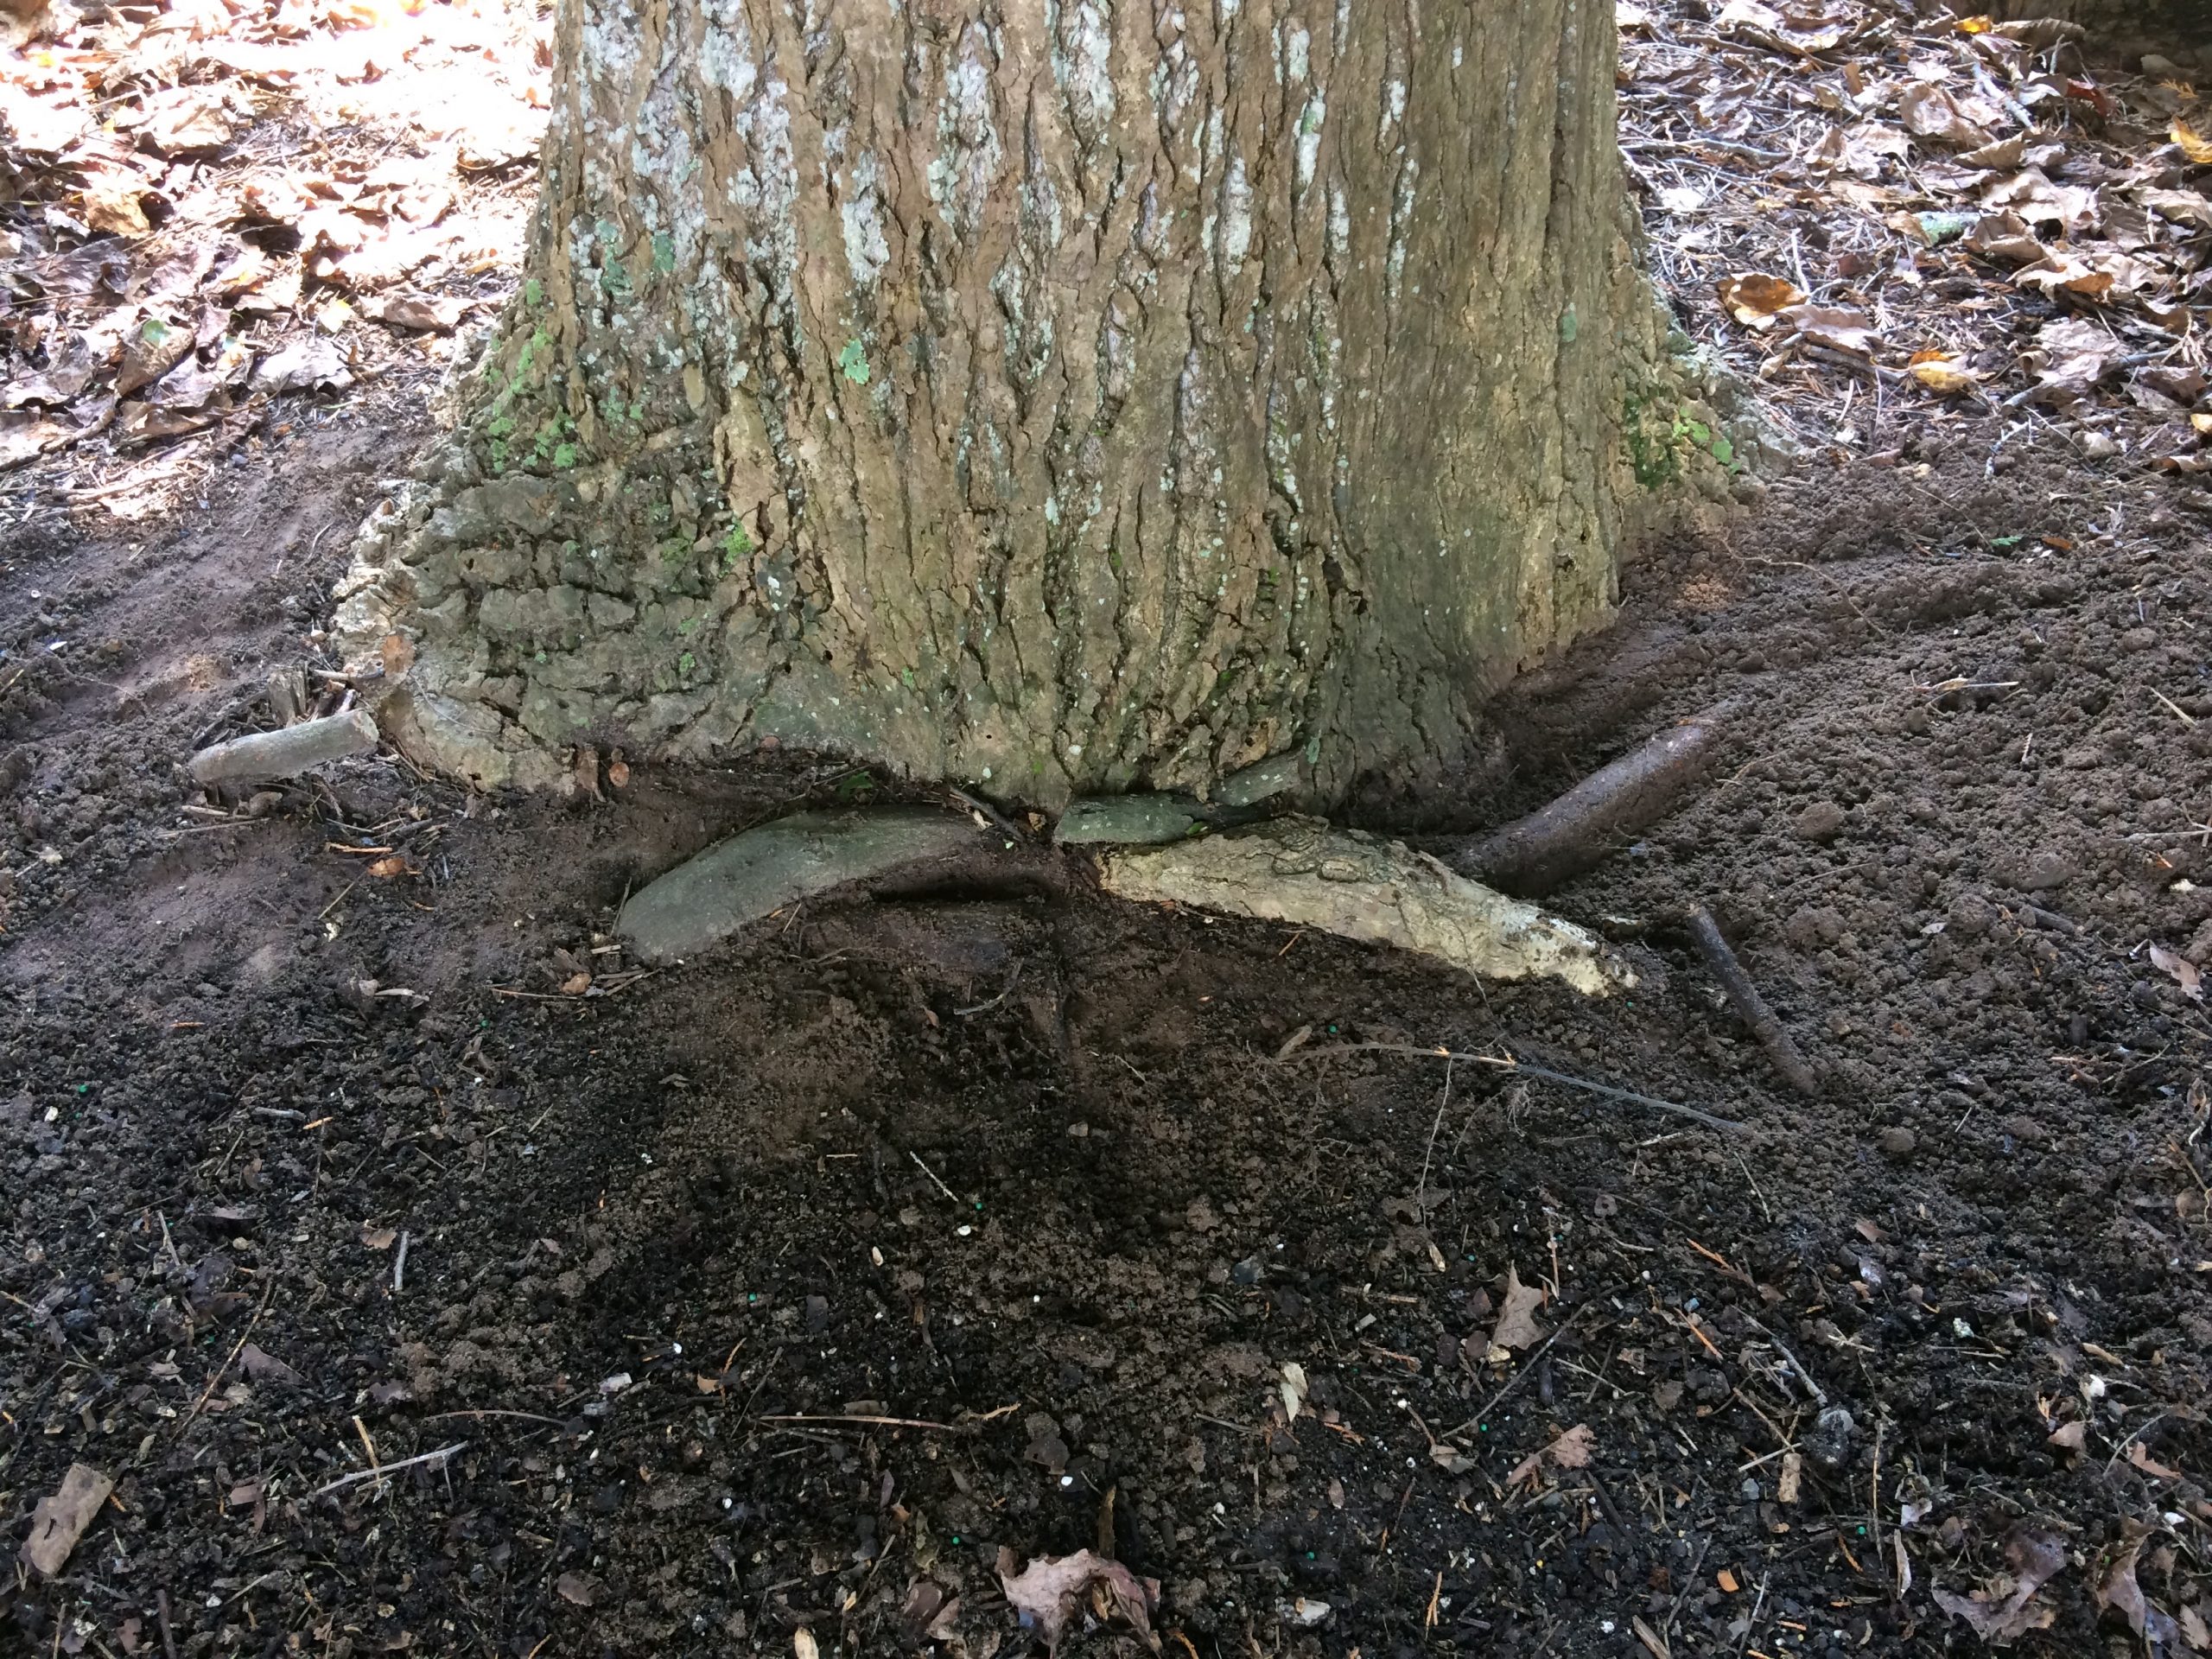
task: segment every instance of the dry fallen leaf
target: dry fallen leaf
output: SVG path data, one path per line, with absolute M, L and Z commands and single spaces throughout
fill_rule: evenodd
M 220 86 L 178 86 L 149 95 L 143 103 L 141 132 L 157 151 L 168 156 L 214 149 L 229 143 L 240 130 L 240 120 L 231 111 Z
M 2177 1481 L 2183 1478 L 2181 1471 L 2162 1463 L 2148 1452 L 2140 1440 L 2130 1442 L 2126 1453 L 2126 1460 L 2138 1470 L 2156 1478 Z
M 311 339 L 295 340 L 261 361 L 253 372 L 251 384 L 255 391 L 278 392 L 327 387 L 341 390 L 353 384 L 341 349 L 331 340 Z
M 56 1575 L 113 1489 L 111 1477 L 82 1463 L 72 1463 L 57 1491 L 36 1503 L 30 1529 L 19 1553 L 22 1562 L 41 1576 L 50 1579 Z
M 365 1222 L 362 1228 L 361 1241 L 367 1249 L 380 1251 L 389 1249 L 397 1240 L 397 1231 L 389 1228 L 372 1226 Z
M 2015 272 L 2012 280 L 2019 285 L 2037 288 L 2048 297 L 2053 297 L 2062 290 L 2092 299 L 2103 299 L 2112 291 L 2115 279 L 2110 271 L 2099 270 L 2070 251 L 2060 250 L 2049 253 L 2044 259 Z
M 2154 943 L 2150 946 L 2149 954 L 2153 965 L 2177 982 L 2185 996 L 2190 1001 L 2202 1002 L 2205 995 L 2201 972 L 2190 961 Z
M 0 469 L 18 466 L 79 435 L 79 429 L 25 412 L 0 413 Z
M 2212 1626 L 2195 1605 L 2183 1607 L 2179 1618 L 2180 1635 L 2192 1650 L 2201 1652 L 2212 1651 Z
M 1778 313 L 1805 302 L 1807 296 L 1786 279 L 1758 273 L 1741 273 L 1729 276 L 1718 286 L 1722 307 L 1738 322 L 1757 331 L 1774 327 Z
M 1796 303 L 1777 313 L 1778 319 L 1804 340 L 1815 345 L 1858 356 L 1871 356 L 1880 340 L 1871 319 L 1860 312 L 1847 308 Z
M 2045 323 L 2038 331 L 2030 364 L 2037 376 L 2037 399 L 2064 408 L 2082 400 L 2114 367 L 2122 351 L 2107 331 L 2083 319 L 2070 316 Z
M 1160 1594 L 1157 1581 L 1138 1579 L 1124 1566 L 1087 1549 L 1064 1557 L 1033 1557 L 1019 1574 L 1013 1573 L 1014 1551 L 1001 1548 L 997 1568 L 1004 1594 L 1025 1628 L 1036 1630 L 1050 1652 L 1056 1649 L 1067 1623 L 1094 1583 L 1103 1587 L 1116 1611 L 1157 1652 L 1160 1645 L 1151 1631 L 1149 1614 Z
M 2005 1646 L 2031 1630 L 2046 1628 L 2056 1620 L 2056 1609 L 2035 1599 L 2036 1592 L 2066 1566 L 2064 1542 L 2056 1535 L 2023 1529 L 2015 1532 L 2006 1543 L 2006 1557 L 2013 1570 L 2008 1584 L 1987 1595 L 1961 1596 L 1937 1587 L 1931 1592 L 1938 1605 L 1968 1624 L 1983 1640 Z
M 127 397 L 159 379 L 193 352 L 196 338 L 191 330 L 176 327 L 156 316 L 149 316 L 125 339 L 114 389 L 118 397 Z
M 1547 1464 L 1562 1471 L 1587 1467 L 1594 1451 L 1594 1433 L 1587 1425 L 1578 1424 L 1555 1437 L 1549 1444 L 1520 1461 L 1508 1477 L 1509 1487 L 1535 1479 Z
M 2170 140 L 2181 149 L 2186 159 L 2194 165 L 2212 165 L 2212 143 L 2201 136 L 2184 120 L 2176 116 L 2170 124 L 2169 135 Z
M 1541 1287 L 1523 1285 L 1518 1279 L 1516 1270 L 1510 1263 L 1505 1290 L 1490 1340 L 1490 1349 L 1524 1349 L 1534 1345 L 1544 1334 L 1535 1316 L 1544 1302 L 1544 1294 Z
M 0 79 L 0 129 L 5 130 L 13 148 L 53 156 L 68 149 L 92 130 L 93 118 L 83 109 L 56 99 L 38 98 L 5 79 Z
M 2152 213 L 2171 222 L 2212 231 L 2212 201 L 2196 190 L 2153 188 L 2143 191 L 2139 197 L 2142 206 Z
M 1780 1504 L 1793 1505 L 1799 1501 L 1802 1476 L 1802 1455 L 1794 1451 L 1784 1452 L 1777 1483 L 1777 1499 Z
M 363 303 L 364 314 L 393 327 L 443 334 L 453 333 L 465 312 L 465 303 L 459 299 L 410 293 L 391 294 Z
M 563 1599 L 580 1607 L 590 1607 L 595 1603 L 595 1589 L 588 1580 L 573 1572 L 562 1573 L 556 1580 L 556 1590 Z
M 2052 1447 L 2067 1451 L 2078 1452 L 2083 1450 L 2086 1440 L 2086 1422 L 2077 1419 L 2062 1425 L 2050 1434 L 2047 1443 Z
M 119 168 L 104 167 L 86 169 L 80 197 L 86 222 L 92 230 L 105 234 L 138 236 L 146 234 L 151 227 L 143 207 L 143 199 L 153 193 L 146 181 L 137 174 Z
M 2038 168 L 2028 168 L 2015 175 L 1993 181 L 1981 193 L 1980 204 L 1987 212 L 2012 212 L 2029 225 L 2056 224 L 2071 236 L 2094 230 L 2098 223 L 2096 194 L 2086 187 L 2056 185 Z
M 1961 150 L 1974 150 L 1992 143 L 1994 135 L 1974 118 L 1983 115 L 1986 108 L 1974 99 L 1960 100 L 1941 86 L 1920 81 L 1905 90 L 1899 98 L 1898 113 L 1905 130 L 1914 136 Z
M 1302 1367 L 1295 1361 L 1282 1363 L 1279 1382 L 1279 1394 L 1284 1407 L 1286 1421 L 1294 1422 L 1305 1403 L 1308 1394 L 1308 1382 Z
M 1939 351 L 1925 350 L 1915 353 L 1908 365 L 1908 372 L 1921 385 L 1942 395 L 1959 395 L 1971 392 L 1979 385 L 1979 377 L 1958 358 Z
M 259 1382 L 267 1381 L 287 1384 L 298 1384 L 302 1380 L 301 1375 L 289 1364 L 268 1354 L 257 1344 L 248 1341 L 241 1349 L 238 1358 L 239 1368 L 250 1381 Z
M 2153 1655 L 2167 1650 L 2182 1632 L 2173 1618 L 2149 1601 L 2137 1579 L 2137 1564 L 2149 1530 L 2137 1522 L 2126 1522 L 2123 1546 L 2113 1560 L 2102 1582 L 2093 1592 L 2100 1607 L 2120 1610 L 2137 1637 L 2144 1639 Z
M 2033 233 L 2026 221 L 2014 213 L 2005 211 L 1982 215 L 1964 238 L 1964 246 L 1987 257 L 2005 259 L 2020 264 L 2031 264 L 2046 258 L 2049 251 Z

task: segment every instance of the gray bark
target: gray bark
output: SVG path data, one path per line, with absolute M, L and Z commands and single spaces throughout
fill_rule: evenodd
M 1262 762 L 1293 766 L 1306 801 L 1336 799 L 1363 778 L 1412 785 L 1459 760 L 1483 696 L 1516 669 L 1607 619 L 1631 483 L 1621 429 L 1656 337 L 1618 172 L 1611 7 L 1599 0 L 1382 5 L 1342 0 L 667 0 L 644 9 L 563 0 L 545 182 L 524 289 L 463 396 L 460 432 L 416 492 L 365 533 L 340 629 L 356 654 L 414 656 L 381 718 L 418 759 L 493 783 L 561 785 L 569 744 L 701 762 L 770 744 L 804 745 L 1040 804 L 1145 787 L 1195 791 Z

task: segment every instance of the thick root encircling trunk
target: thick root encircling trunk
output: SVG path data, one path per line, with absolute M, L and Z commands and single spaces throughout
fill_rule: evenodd
M 1610 10 L 1586 0 L 1401 8 L 1286 0 L 1172 9 L 1128 0 L 1013 7 L 959 0 L 906 7 L 686 0 L 633 10 L 569 1 L 558 25 L 559 80 L 528 282 L 461 398 L 461 429 L 413 493 L 370 527 L 339 620 L 353 655 L 393 660 L 385 725 L 418 759 L 487 784 L 564 784 L 564 745 L 703 761 L 766 744 L 802 745 L 1041 804 L 1146 786 L 1208 793 L 1253 766 L 1294 766 L 1306 801 L 1338 799 L 1361 776 L 1414 781 L 1458 760 L 1483 696 L 1521 665 L 1606 620 L 1652 457 L 1632 448 L 1663 353 L 1618 175 Z

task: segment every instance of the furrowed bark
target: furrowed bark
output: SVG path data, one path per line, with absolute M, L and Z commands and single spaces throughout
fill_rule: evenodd
M 414 652 L 381 716 L 404 748 L 484 783 L 562 784 L 564 744 L 705 761 L 771 743 L 804 745 L 1041 804 L 1146 787 L 1198 793 L 1255 764 L 1295 760 L 1306 803 L 1337 798 L 1360 776 L 1418 781 L 1458 758 L 1482 697 L 1518 667 L 1607 618 L 1634 472 L 1624 452 L 1625 364 L 1656 359 L 1657 333 L 1618 175 L 1611 9 L 1586 0 L 1391 7 L 1333 0 L 1064 0 L 1040 7 L 983 0 L 671 0 L 639 9 L 563 0 L 544 190 L 522 289 L 462 398 L 461 432 L 417 489 L 366 532 L 340 617 L 340 639 L 364 659 L 396 632 Z

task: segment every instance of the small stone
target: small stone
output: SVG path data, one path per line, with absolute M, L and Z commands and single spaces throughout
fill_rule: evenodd
M 1856 1424 L 1849 1411 L 1840 1406 L 1831 1406 L 1821 1412 L 1811 1432 L 1806 1438 L 1806 1446 L 1818 1464 L 1831 1470 L 1842 1466 L 1856 1433 Z
M 1834 803 L 1823 801 L 1808 805 L 1798 815 L 1793 825 L 1794 832 L 1801 838 L 1818 843 L 1826 843 L 1834 840 L 1843 829 L 1846 817 L 1844 810 Z
M 1977 938 L 1987 934 L 1998 921 L 1998 912 L 1980 894 L 1968 893 L 1959 895 L 1950 906 L 1947 918 L 1948 930 L 1955 938 Z
M 2078 436 L 2078 446 L 2085 457 L 2094 460 L 2109 459 L 2119 454 L 2119 446 L 2115 440 L 2106 434 L 2093 430 L 2085 430 Z
M 2063 853 L 2048 849 L 2031 855 L 2023 869 L 2019 884 L 2024 890 L 2030 892 L 2047 892 L 2063 887 L 2075 877 L 2076 870 L 2073 861 Z
M 1910 1157 L 1916 1151 L 1917 1140 L 1916 1132 L 1909 1127 L 1894 1126 L 1884 1129 L 1878 1138 L 1878 1145 L 1884 1154 L 1893 1158 L 1903 1159 Z

